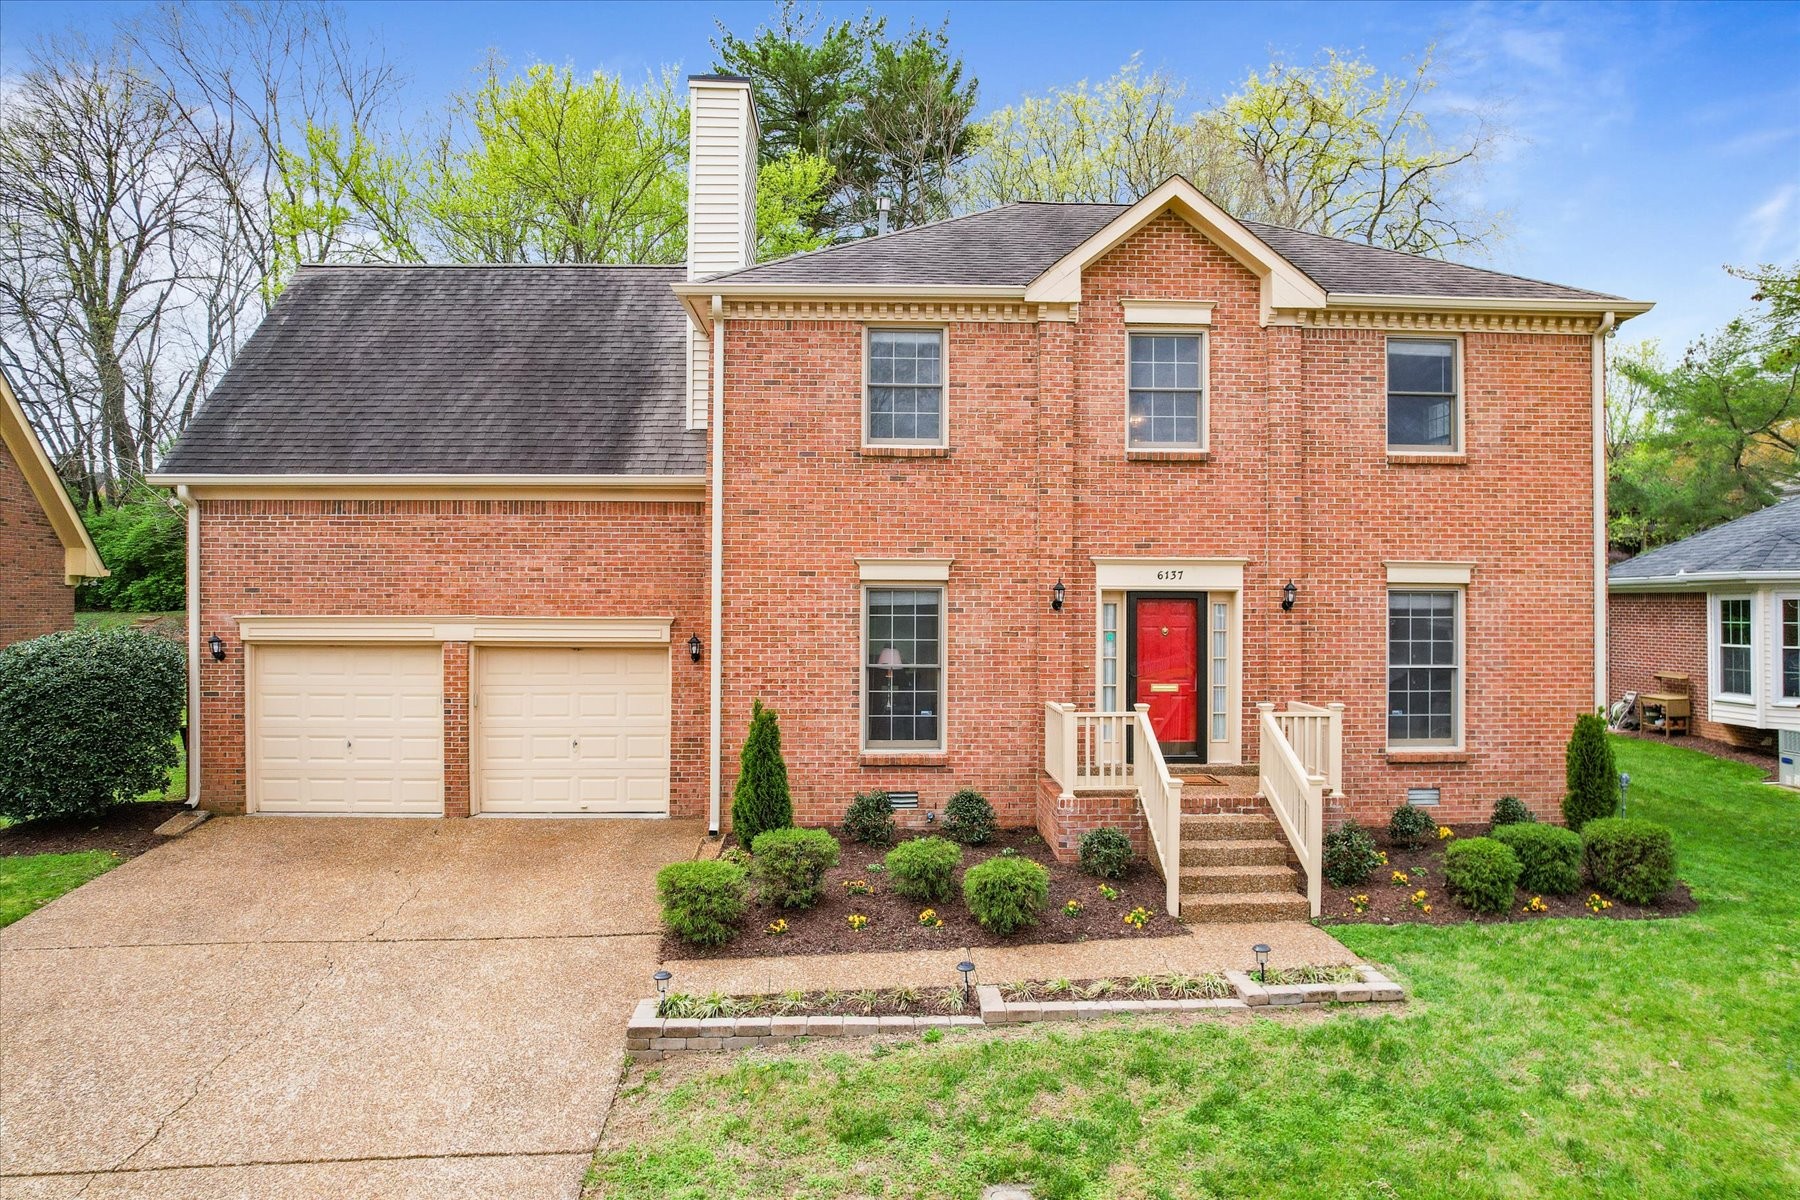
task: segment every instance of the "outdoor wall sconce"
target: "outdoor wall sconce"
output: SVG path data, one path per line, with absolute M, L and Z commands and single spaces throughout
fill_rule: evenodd
M 1267 945 L 1258 943 L 1252 948 L 1258 964 L 1259 981 L 1266 984 L 1266 964 L 1272 949 Z
M 692 662 L 699 663 L 702 657 L 702 643 L 697 634 L 691 634 L 687 642 L 687 648 Z
M 1061 611 L 1064 607 L 1066 592 L 1063 582 L 1059 579 L 1052 589 L 1052 607 L 1054 611 Z
M 226 654 L 225 645 L 220 636 L 215 633 L 209 639 L 208 644 L 211 656 L 214 661 L 224 661 Z
M 1282 589 L 1283 597 L 1281 604 L 1282 611 L 1291 611 L 1295 604 L 1298 592 L 1296 585 L 1290 580 Z

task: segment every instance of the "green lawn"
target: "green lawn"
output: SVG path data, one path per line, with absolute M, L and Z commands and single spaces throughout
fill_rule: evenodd
M 185 619 L 185 613 L 179 610 L 172 612 L 132 612 L 82 611 L 75 614 L 77 627 L 103 629 L 128 627 L 141 620 Z
M 0 857 L 0 928 L 11 924 L 60 896 L 117 866 L 124 860 L 110 851 L 95 850 L 75 853 Z
M 1670 746 L 1617 740 L 1620 767 L 1632 773 L 1631 813 L 1671 824 L 1700 911 L 1663 923 L 1578 919 L 1495 926 L 1344 927 L 1336 932 L 1360 956 L 1390 965 L 1414 991 L 1407 1015 L 1128 1029 L 908 1044 L 886 1053 L 812 1051 L 813 1057 L 741 1059 L 700 1076 L 635 1067 L 627 1079 L 589 1183 L 602 1196 L 975 1196 L 987 1182 L 1030 1182 L 1039 1197 L 1618 1197 L 1622 1199 L 1800 1196 L 1800 797 L 1753 782 L 1755 770 Z

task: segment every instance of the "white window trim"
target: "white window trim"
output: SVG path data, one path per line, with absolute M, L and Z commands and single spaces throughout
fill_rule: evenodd
M 947 448 L 949 444 L 950 352 L 949 325 L 934 323 L 875 322 L 863 325 L 861 371 L 862 383 L 861 444 L 865 449 L 876 450 L 887 448 Z M 870 371 L 871 361 L 871 335 L 877 332 L 938 332 L 940 340 L 940 406 L 939 437 L 935 439 L 872 439 L 870 432 L 872 420 Z
M 886 558 L 858 557 L 859 579 L 865 583 L 878 583 L 914 586 L 941 585 L 947 581 L 954 558 Z
M 1465 366 L 1466 348 L 1463 335 L 1451 332 L 1390 330 L 1383 337 L 1383 367 L 1381 400 L 1383 415 L 1384 443 L 1387 454 L 1425 456 L 1466 454 L 1464 435 L 1466 406 Z M 1389 355 L 1388 346 L 1394 340 L 1419 341 L 1447 341 L 1455 344 L 1455 394 L 1453 406 L 1453 437 L 1450 446 L 1406 445 L 1393 443 L 1387 426 L 1390 390 L 1388 384 Z
M 1385 563 L 1389 588 L 1401 590 L 1411 588 L 1420 590 L 1465 587 L 1470 584 L 1474 563 L 1389 561 Z
M 1385 745 L 1389 752 L 1430 752 L 1453 753 L 1466 749 L 1466 701 L 1468 672 L 1466 658 L 1467 591 L 1466 585 L 1442 583 L 1390 583 L 1383 595 L 1383 699 L 1382 719 Z M 1391 668 L 1387 660 L 1391 652 L 1391 633 L 1387 632 L 1390 609 L 1386 600 L 1395 592 L 1449 592 L 1454 596 L 1453 609 L 1455 624 L 1455 685 L 1453 691 L 1453 738 L 1449 741 L 1415 740 L 1393 740 L 1387 732 L 1391 700 L 1385 673 Z
M 1773 620 L 1773 647 L 1771 701 L 1776 706 L 1786 708 L 1800 708 L 1800 696 L 1786 696 L 1782 694 L 1784 638 L 1782 622 L 1784 603 L 1790 601 L 1800 604 L 1800 591 L 1775 591 L 1771 597 L 1771 608 Z
M 1215 303 L 1208 301 L 1178 300 L 1163 300 L 1126 297 L 1121 302 L 1124 321 L 1127 326 L 1164 326 L 1176 329 L 1204 329 L 1210 327 Z
M 948 694 L 949 690 L 949 615 L 947 582 L 940 580 L 914 578 L 910 579 L 885 579 L 863 583 L 859 589 L 857 618 L 859 630 L 858 643 L 857 686 L 859 701 L 858 728 L 858 748 L 862 755 L 872 757 L 946 753 L 949 742 Z M 935 745 L 921 744 L 906 746 L 870 746 L 867 672 L 870 666 L 868 634 L 869 616 L 868 607 L 870 590 L 930 590 L 939 593 L 939 665 L 938 739 Z
M 1708 693 L 1711 700 L 1720 704 L 1752 707 L 1757 704 L 1759 677 L 1757 621 L 1757 595 L 1753 592 L 1712 593 L 1709 597 L 1707 637 L 1708 651 Z M 1747 693 L 1728 692 L 1723 690 L 1722 643 L 1722 606 L 1724 602 L 1742 600 L 1750 605 L 1749 623 L 1750 633 L 1750 684 Z
M 1133 325 L 1128 323 L 1125 332 L 1123 352 L 1123 420 L 1126 452 L 1147 452 L 1168 451 L 1197 453 L 1210 451 L 1210 414 L 1211 410 L 1210 367 L 1211 332 L 1210 327 L 1178 324 Z M 1133 443 L 1130 425 L 1130 339 L 1137 335 L 1190 336 L 1199 338 L 1199 398 L 1197 418 L 1197 442 L 1193 445 L 1154 442 L 1139 444 Z

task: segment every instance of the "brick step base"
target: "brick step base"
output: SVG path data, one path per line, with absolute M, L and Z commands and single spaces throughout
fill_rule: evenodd
M 1180 864 L 1184 868 L 1226 866 L 1284 866 L 1289 860 L 1289 849 L 1284 840 L 1278 838 L 1264 839 L 1239 839 L 1187 840 L 1181 844 Z
M 1306 897 L 1294 892 L 1279 892 L 1209 893 L 1195 896 L 1184 896 L 1181 902 L 1181 918 L 1190 923 L 1254 922 L 1272 920 L 1305 920 L 1311 915 Z

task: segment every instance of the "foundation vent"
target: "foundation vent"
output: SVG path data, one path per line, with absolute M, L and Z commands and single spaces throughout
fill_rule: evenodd
M 915 791 L 889 791 L 888 796 L 893 810 L 915 810 L 919 808 L 919 793 Z

